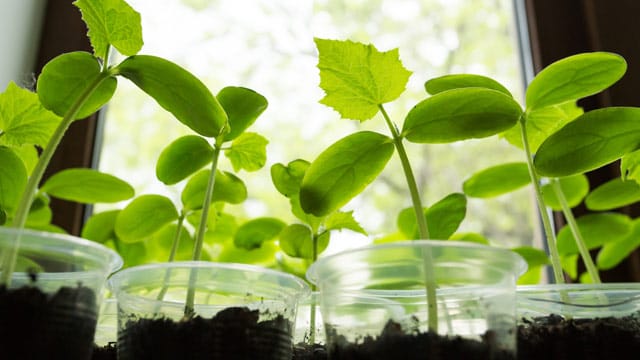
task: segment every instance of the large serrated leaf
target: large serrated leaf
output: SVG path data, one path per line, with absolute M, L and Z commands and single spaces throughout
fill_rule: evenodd
M 602 52 L 593 52 L 575 55 L 556 61 L 538 73 L 529 85 L 526 92 L 526 109 L 530 110 L 563 103 L 598 93 L 618 81 L 626 71 L 627 67 L 625 59 L 617 54 Z
M 102 73 L 100 64 L 94 56 L 86 52 L 77 51 L 63 54 L 53 59 L 44 66 L 37 82 L 37 93 L 43 106 L 61 117 L 65 117 L 73 111 L 77 111 L 72 119 L 82 119 L 92 114 L 109 101 L 114 94 L 117 84 L 117 80 L 109 74 Z M 84 100 L 83 104 L 78 110 L 77 105 L 79 100 Z M 85 99 L 86 93 L 93 89 L 90 96 Z
M 88 28 L 88 35 L 96 56 L 106 58 L 109 45 L 113 46 L 122 54 L 126 56 L 136 55 L 143 45 L 141 20 L 141 16 L 123 0 L 78 0 L 73 3 L 81 10 L 82 17 Z
M 542 143 L 535 156 L 534 163 L 537 170 L 542 176 L 559 177 L 587 172 L 614 161 L 626 154 L 640 148 L 640 108 L 626 107 L 610 107 L 596 110 L 585 113 L 559 130 Z
M 113 203 L 129 199 L 135 195 L 133 187 L 125 181 L 118 178 L 112 175 L 100 172 L 96 170 L 83 168 L 77 168 L 63 170 L 53 175 L 45 181 L 40 190 L 46 193 L 53 197 L 75 202 L 91 204 L 96 203 Z
M 44 108 L 40 102 L 38 95 L 26 89 L 21 88 L 11 81 L 4 92 L 0 96 L 0 145 L 6 145 L 12 147 L 20 147 L 24 145 L 36 145 L 43 147 L 47 144 L 56 127 L 60 122 L 60 117 Z
M 149 194 L 140 196 L 135 199 L 130 203 L 118 214 L 115 224 L 115 233 L 120 240 L 125 243 L 130 243 L 143 241 L 147 239 L 167 224 L 178 219 L 179 215 L 173 203 L 166 197 L 159 195 Z
M 320 102 L 333 108 L 340 113 L 343 118 L 363 121 L 371 119 L 379 110 L 379 105 L 395 100 L 403 93 L 411 73 L 401 64 L 398 49 L 382 52 L 378 51 L 373 45 L 367 45 L 351 41 L 331 40 L 315 38 L 315 42 L 319 53 L 318 67 L 320 71 L 320 86 L 325 92 L 325 96 Z
M 328 216 L 327 217 L 324 223 L 325 229 L 326 231 L 339 230 L 347 229 L 364 235 L 367 235 L 366 231 L 365 231 L 353 216 L 353 211 L 344 212 L 340 211 L 336 211 Z
M 155 99 L 159 105 L 171 113 L 181 122 L 202 136 L 211 137 L 218 137 L 223 131 L 227 131 L 228 118 L 224 110 L 218 101 L 211 93 L 204 83 L 185 69 L 174 63 L 159 57 L 147 55 L 135 55 L 124 60 L 117 68 L 118 73 L 132 81 L 141 89 Z
M 183 180 L 197 171 L 212 161 L 214 149 L 207 140 L 199 136 L 193 135 L 186 135 L 175 140 L 162 151 L 158 159 L 156 166 L 156 177 L 165 184 L 171 185 Z
M 519 104 L 512 98 L 499 91 L 482 88 L 462 88 L 443 92 L 426 99 L 417 104 L 408 114 L 404 122 L 402 134 L 407 140 L 417 143 L 445 143 L 474 138 L 481 138 L 497 134 L 514 126 L 522 114 L 522 110 Z
M 494 166 L 480 171 L 474 174 L 463 182 L 463 191 L 468 197 L 488 198 L 497 196 L 514 191 L 530 184 L 531 180 L 527 164 L 520 162 L 514 163 L 507 163 Z
M 333 144 L 322 152 L 311 164 L 307 170 L 303 179 L 300 191 L 300 200 L 302 208 L 305 212 L 318 216 L 326 215 L 340 208 L 363 190 L 368 184 L 374 180 L 386 165 L 394 151 L 393 140 L 377 132 L 363 131 L 349 135 Z

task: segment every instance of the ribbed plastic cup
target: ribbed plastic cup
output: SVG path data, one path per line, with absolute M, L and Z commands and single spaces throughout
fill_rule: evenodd
M 0 358 L 15 359 L 88 359 L 91 354 L 96 323 L 97 312 L 107 276 L 122 266 L 122 259 L 113 250 L 94 242 L 68 235 L 0 227 L 0 261 L 6 261 L 18 242 L 17 259 L 10 286 L 0 285 Z
M 335 358 L 335 350 L 348 342 L 356 346 L 366 340 L 375 339 L 402 332 L 411 335 L 429 332 L 429 324 L 426 294 L 427 273 L 432 273 L 430 281 L 436 284 L 438 334 L 450 338 L 460 337 L 475 340 L 488 347 L 488 353 L 509 352 L 516 354 L 515 329 L 516 325 L 515 298 L 516 279 L 526 268 L 526 264 L 521 257 L 510 251 L 498 248 L 467 243 L 448 241 L 411 241 L 364 247 L 321 258 L 311 266 L 307 274 L 308 279 L 319 288 L 322 315 L 328 336 L 327 340 L 331 358 Z M 390 351 L 396 354 L 411 353 L 411 344 L 400 341 L 397 349 Z M 429 352 L 429 346 L 421 344 L 412 353 Z M 365 316 L 356 316 L 358 308 Z
M 306 297 L 310 290 L 303 280 L 288 274 L 251 265 L 202 262 L 176 262 L 141 266 L 126 269 L 112 276 L 109 282 L 111 289 L 117 297 L 119 310 L 118 323 L 118 359 L 176 359 L 180 358 L 197 359 L 257 359 L 290 360 L 292 352 L 292 332 L 299 298 Z M 185 302 L 190 286 L 195 287 L 194 316 L 185 318 Z

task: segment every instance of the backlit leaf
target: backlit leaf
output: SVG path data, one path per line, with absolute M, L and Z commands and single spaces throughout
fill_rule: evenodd
M 228 131 L 227 126 L 228 119 L 224 109 L 202 81 L 186 70 L 178 65 L 162 58 L 148 55 L 134 55 L 123 61 L 117 68 L 118 73 L 134 82 L 141 89 L 156 100 L 159 105 L 171 113 L 181 122 L 202 136 L 211 137 L 217 137 L 224 131 Z
M 126 182 L 112 175 L 100 172 L 96 170 L 85 168 L 76 168 L 63 170 L 48 178 L 42 186 L 40 190 L 54 197 L 75 202 L 92 204 L 95 203 L 113 203 L 129 199 L 135 195 L 133 187 Z
M 522 112 L 520 105 L 511 97 L 498 91 L 482 88 L 462 88 L 447 91 L 437 94 L 420 102 L 408 113 L 403 126 L 402 135 L 412 142 L 419 143 L 445 143 L 468 139 L 488 137 L 509 129 L 516 124 Z
M 104 243 L 110 240 L 114 240 L 116 238 L 115 229 L 115 225 L 116 219 L 121 210 L 111 210 L 92 215 L 86 222 L 83 227 L 81 234 L 82 237 L 99 243 Z
M 563 177 L 556 179 L 560 182 L 560 186 L 569 207 L 572 208 L 580 204 L 585 198 L 589 192 L 589 182 L 586 176 L 582 174 Z M 552 185 L 549 183 L 542 186 L 543 198 L 546 205 L 557 211 L 562 210 L 562 206 Z
M 626 71 L 627 67 L 625 59 L 617 54 L 602 52 L 594 52 L 574 55 L 560 60 L 553 63 L 538 73 L 529 85 L 526 92 L 526 109 L 535 109 L 579 99 L 595 94 L 607 88 L 619 80 Z
M 225 87 L 220 91 L 216 97 L 228 116 L 230 128 L 230 132 L 225 135 L 225 141 L 230 141 L 236 138 L 255 122 L 255 121 L 266 109 L 268 105 L 267 99 L 260 94 L 250 89 L 241 87 Z
M 634 181 L 626 181 L 619 178 L 615 178 L 595 188 L 586 198 L 585 203 L 588 209 L 598 211 L 616 209 L 640 201 L 640 185 Z
M 262 218 L 253 219 L 241 225 L 238 229 L 234 237 L 234 243 L 236 247 L 251 250 L 261 247 L 264 242 L 275 239 L 286 225 L 284 222 L 276 218 L 266 217 L 260 217 Z
M 347 229 L 367 236 L 366 232 L 356 220 L 353 215 L 353 211 L 344 212 L 338 211 L 330 214 L 326 219 L 324 225 L 326 231 Z
M 156 165 L 156 177 L 165 184 L 171 185 L 183 180 L 212 161 L 213 155 L 213 148 L 206 139 L 195 135 L 188 135 L 176 139 L 161 152 Z
M 385 166 L 394 151 L 392 139 L 378 133 L 367 131 L 362 131 L 350 135 L 338 141 L 323 151 L 311 164 L 305 174 L 300 191 L 300 200 L 302 208 L 305 212 L 318 216 L 326 215 L 340 208 L 358 194 L 371 182 L 375 179 Z
M 463 182 L 463 190 L 466 195 L 471 197 L 488 198 L 498 196 L 513 191 L 530 184 L 531 182 L 527 164 L 518 162 L 516 163 L 509 163 L 497 165 L 480 171 L 474 174 Z
M 0 209 L 7 213 L 12 213 L 17 206 L 27 183 L 28 176 L 22 160 L 9 148 L 0 145 Z
M 259 170 L 266 164 L 266 147 L 268 143 L 268 140 L 262 136 L 256 133 L 246 132 L 234 139 L 230 149 L 225 150 L 225 156 L 230 160 L 235 171 L 243 169 L 250 172 Z
M 458 228 L 466 215 L 466 198 L 463 194 L 453 193 L 440 200 L 424 211 L 430 238 L 438 240 L 445 240 L 452 236 Z M 412 207 L 401 210 L 398 216 L 397 224 L 400 231 L 407 237 L 411 239 L 419 239 L 420 235 L 418 230 L 415 213 Z
M 301 183 L 305 173 L 310 164 L 308 161 L 302 159 L 298 159 L 288 163 L 286 166 L 280 163 L 273 164 L 270 171 L 272 181 L 278 192 L 288 198 L 299 194 Z
M 537 170 L 542 176 L 558 177 L 587 172 L 614 161 L 640 147 L 640 108 L 624 107 L 609 107 L 595 110 L 585 113 L 559 130 L 542 143 L 536 154 L 534 161 Z
M 215 180 L 211 202 L 225 202 L 233 204 L 237 204 L 243 202 L 247 197 L 247 190 L 243 181 L 235 175 L 229 172 L 216 171 Z M 202 170 L 191 177 L 183 190 L 181 196 L 181 201 L 186 209 L 194 210 L 201 209 L 203 206 L 205 195 L 209 180 L 210 170 Z
M 411 72 L 404 68 L 399 58 L 398 49 L 382 52 L 378 51 L 373 45 L 367 45 L 351 41 L 331 40 L 315 38 L 315 42 L 319 53 L 318 67 L 320 71 L 320 87 L 325 91 L 325 96 L 320 102 L 338 111 L 343 118 L 364 121 L 370 119 L 378 113 L 380 105 L 397 99 L 404 91 Z
M 598 213 L 596 214 L 588 214 L 577 219 L 577 223 L 586 245 L 588 249 L 593 249 L 601 246 L 605 244 L 617 241 L 629 235 L 632 229 L 630 218 L 625 215 L 614 213 Z M 578 253 L 578 249 L 574 238 L 568 226 L 564 226 L 559 232 L 557 238 L 557 245 L 560 255 L 568 255 Z
M 299 258 L 303 259 L 312 260 L 314 252 L 313 249 L 313 235 L 310 229 L 306 226 L 299 224 L 293 224 L 284 228 L 280 234 L 279 239 L 280 246 L 285 254 L 295 258 Z M 329 233 L 322 233 L 324 234 L 318 237 L 317 244 L 316 255 L 318 255 L 325 250 L 328 245 L 330 237 Z
M 87 90 L 92 88 L 99 79 L 103 79 L 76 113 L 73 119 L 82 119 L 92 114 L 109 101 L 114 94 L 117 84 L 116 78 L 102 73 L 100 64 L 95 57 L 86 52 L 77 51 L 63 54 L 53 59 L 44 66 L 37 82 L 37 92 L 42 105 L 56 114 L 63 117 L 73 109 L 75 105 L 84 95 Z
M 621 170 L 621 175 L 623 179 L 628 180 L 634 180 L 640 184 L 640 151 L 637 150 L 626 154 L 622 157 L 620 166 Z
M 634 219 L 632 225 L 632 232 L 627 236 L 616 241 L 605 244 L 598 253 L 596 261 L 598 268 L 602 270 L 608 270 L 613 268 L 619 264 L 640 246 L 640 219 Z
M 150 194 L 137 197 L 122 210 L 117 216 L 115 226 L 115 232 L 121 241 L 127 243 L 139 242 L 145 240 L 161 229 L 162 227 L 178 218 L 178 213 L 173 203 L 166 197 L 159 195 Z
M 429 94 L 434 95 L 444 91 L 461 88 L 474 87 L 478 87 L 496 90 L 501 92 L 507 95 L 512 96 L 510 92 L 501 84 L 495 80 L 485 76 L 472 74 L 450 74 L 428 80 L 425 84 L 425 89 Z

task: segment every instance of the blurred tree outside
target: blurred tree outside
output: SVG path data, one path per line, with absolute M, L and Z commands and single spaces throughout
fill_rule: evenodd
M 225 86 L 244 86 L 256 90 L 269 100 L 269 107 L 251 129 L 269 138 L 267 165 L 260 171 L 243 175 L 249 190 L 249 201 L 228 210 L 247 219 L 267 215 L 292 220 L 287 200 L 274 190 L 269 173 L 270 165 L 301 158 L 311 161 L 326 147 L 358 126 L 387 134 L 383 121 L 376 120 L 359 125 L 356 121 L 340 119 L 338 114 L 317 102 L 324 96 L 318 85 L 317 59 L 313 37 L 348 39 L 374 44 L 380 51 L 398 47 L 403 65 L 413 72 L 407 90 L 400 99 L 386 108 L 399 127 L 412 106 L 427 96 L 423 84 L 427 79 L 450 73 L 477 73 L 497 79 L 522 100 L 522 86 L 511 0 L 315 0 L 130 0 L 130 4 L 142 14 L 145 45 L 142 52 L 167 58 L 187 68 L 203 80 L 214 94 Z M 131 84 L 123 80 L 106 113 L 100 168 L 130 181 L 140 193 L 160 193 L 178 200 L 181 183 L 169 189 L 155 179 L 155 163 L 160 152 L 169 142 L 189 131 Z M 524 153 L 495 136 L 488 139 L 446 145 L 408 146 L 427 207 L 453 191 L 461 192 L 463 181 L 474 172 L 497 163 L 524 160 Z M 531 191 L 527 188 L 492 200 L 469 200 L 466 218 L 460 230 L 481 233 L 495 244 L 503 246 L 531 245 L 537 232 Z M 399 162 L 395 157 L 379 179 L 347 206 L 373 238 L 396 231 L 395 219 L 399 210 L 411 205 Z M 340 243 L 340 248 L 364 244 L 369 239 L 357 239 L 350 243 Z M 232 167 L 223 161 L 220 169 Z

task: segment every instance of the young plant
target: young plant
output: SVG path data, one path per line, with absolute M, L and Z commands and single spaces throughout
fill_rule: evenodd
M 589 192 L 588 180 L 583 173 L 604 164 L 596 158 L 616 156 L 620 157 L 630 149 L 613 154 L 605 148 L 607 133 L 600 133 L 600 129 L 582 124 L 586 121 L 599 122 L 601 127 L 610 129 L 610 124 L 615 121 L 632 122 L 638 114 L 637 108 L 607 108 L 584 113 L 576 104 L 577 100 L 603 91 L 620 79 L 626 70 L 626 63 L 622 57 L 613 53 L 596 52 L 574 55 L 558 61 L 545 68 L 533 80 L 526 91 L 526 107 L 521 110 L 519 125 L 502 134 L 506 140 L 524 150 L 526 157 L 526 163 L 501 164 L 475 174 L 465 182 L 464 187 L 466 195 L 477 197 L 493 197 L 530 184 L 534 186 L 538 208 L 544 227 L 556 283 L 564 283 L 561 255 L 580 253 L 592 282 L 600 282 L 598 271 L 589 253 L 590 249 L 602 244 L 606 237 L 594 242 L 590 232 L 586 238 L 570 209 L 583 201 Z M 475 75 L 450 75 L 432 80 L 425 85 L 428 92 L 435 93 L 441 88 L 486 86 L 480 79 L 493 80 Z M 562 212 L 569 225 L 557 238 L 547 211 L 548 207 Z M 597 216 L 593 222 L 612 228 L 617 220 L 612 217 Z M 597 144 L 602 147 L 588 154 L 583 144 Z M 577 126 L 584 131 L 581 135 L 563 135 Z M 542 185 L 542 176 L 546 176 L 547 184 Z M 566 158 L 566 153 L 573 153 L 574 158 Z M 576 257 L 568 258 L 575 263 Z M 554 144 L 555 148 L 551 149 L 549 144 Z M 583 223 L 590 220 L 585 217 Z M 564 157 L 564 162 L 557 160 Z M 549 171 L 550 166 L 556 170 Z
M 431 229 L 425 218 L 425 209 L 404 144 L 404 140 L 415 143 L 445 143 L 468 139 L 488 137 L 503 131 L 516 124 L 521 113 L 520 108 L 513 98 L 501 91 L 481 87 L 456 89 L 445 91 L 421 101 L 408 112 L 400 129 L 391 119 L 384 106 L 401 95 L 411 74 L 401 63 L 397 49 L 380 53 L 374 46 L 347 41 L 315 39 L 319 53 L 320 85 L 326 95 L 320 102 L 335 109 L 343 118 L 361 121 L 367 121 L 380 114 L 392 137 L 370 131 L 359 131 L 347 136 L 330 146 L 313 161 L 305 173 L 300 190 L 300 202 L 303 210 L 316 216 L 323 216 L 338 209 L 363 190 L 383 170 L 393 153 L 397 152 L 405 175 L 419 237 L 423 239 L 431 239 Z M 429 331 L 437 332 L 437 306 L 435 294 L 436 284 L 429 252 L 424 251 L 424 270 L 428 312 Z

